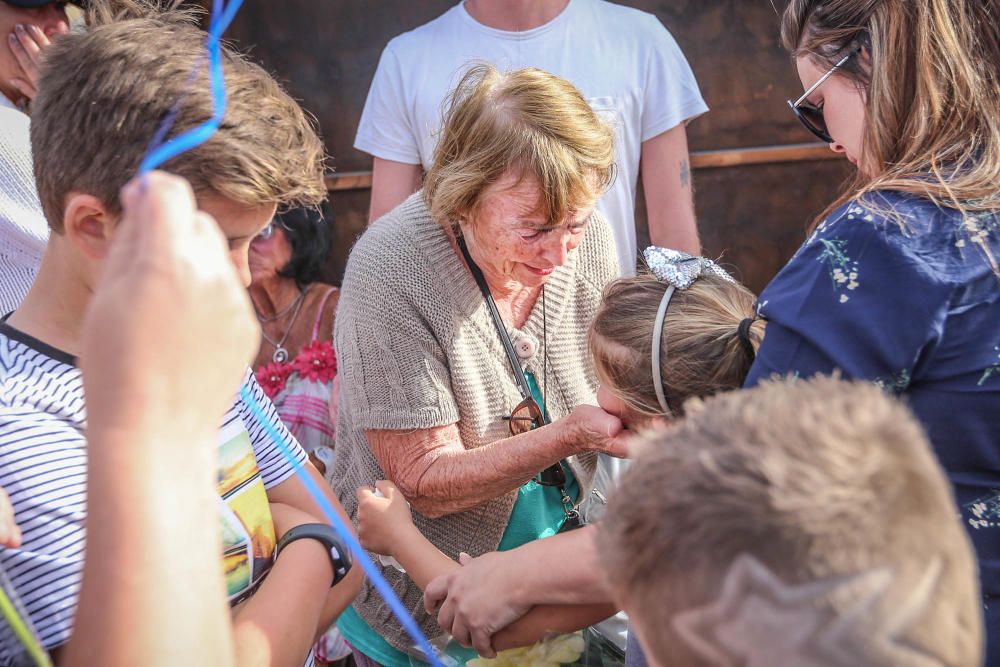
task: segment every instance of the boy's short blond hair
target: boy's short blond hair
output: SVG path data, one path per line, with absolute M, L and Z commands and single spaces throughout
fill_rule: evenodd
M 730 393 L 687 405 L 687 418 L 667 430 L 646 436 L 639 459 L 621 481 L 598 533 L 608 577 L 639 629 L 647 652 L 660 666 L 713 667 L 750 664 L 890 667 L 928 665 L 971 667 L 982 664 L 982 620 L 976 565 L 968 536 L 959 521 L 952 492 L 919 425 L 906 408 L 873 385 L 820 377 L 807 381 L 774 381 L 750 390 Z
M 449 97 L 443 125 L 424 184 L 424 195 L 432 216 L 441 224 L 453 229 L 460 219 L 474 214 L 485 190 L 509 172 L 536 181 L 541 191 L 540 209 L 551 226 L 560 225 L 572 212 L 591 206 L 612 183 L 615 175 L 614 152 L 614 129 L 594 112 L 578 90 L 568 81 L 536 68 L 525 68 L 503 73 L 490 64 L 478 64 L 468 70 Z
M 190 23 L 190 14 L 165 13 L 102 25 L 61 37 L 47 50 L 37 97 L 32 108 L 31 139 L 39 198 L 51 228 L 61 233 L 66 196 L 74 191 L 94 195 L 115 215 L 120 214 L 118 191 L 137 171 L 165 117 L 176 114 L 169 136 L 175 136 L 206 121 L 213 113 L 204 32 Z M 268 204 L 315 205 L 326 197 L 323 181 L 324 150 L 310 119 L 269 74 L 230 49 L 222 47 L 228 105 L 221 127 L 207 142 L 171 160 L 161 167 L 190 181 L 197 195 L 217 196 L 251 207 Z

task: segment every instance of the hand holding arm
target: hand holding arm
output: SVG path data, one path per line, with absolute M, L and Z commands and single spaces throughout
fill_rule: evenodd
M 464 637 L 482 653 L 518 645 L 516 621 L 538 605 L 558 605 L 559 613 L 547 619 L 565 619 L 566 605 L 580 605 L 585 621 L 580 625 L 565 627 L 575 629 L 609 616 L 615 611 L 600 565 L 593 539 L 595 527 L 592 526 L 536 541 L 507 552 L 493 552 L 463 562 L 463 567 L 432 581 L 425 590 L 425 603 L 428 613 L 437 613 L 439 624 L 458 639 Z M 553 608 L 545 606 L 534 609 L 532 613 Z M 552 626 L 552 620 L 542 620 L 542 628 L 547 621 Z M 512 632 L 500 632 L 509 626 Z

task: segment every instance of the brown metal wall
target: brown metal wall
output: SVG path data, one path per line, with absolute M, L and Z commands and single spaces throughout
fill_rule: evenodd
M 655 14 L 671 31 L 689 59 L 711 111 L 688 126 L 694 158 L 697 213 L 706 255 L 722 256 L 754 291 L 760 290 L 798 246 L 812 217 L 834 198 L 849 171 L 842 160 L 813 159 L 697 168 L 698 164 L 747 161 L 749 155 L 737 149 L 790 146 L 810 140 L 784 104 L 786 99 L 802 90 L 787 55 L 777 46 L 778 17 L 770 2 L 737 0 L 629 0 L 622 2 Z M 370 171 L 370 157 L 352 148 L 355 129 L 381 50 L 390 38 L 434 18 L 452 5 L 454 0 L 296 0 L 266 1 L 246 2 L 229 35 L 237 46 L 250 52 L 285 83 L 290 91 L 317 118 L 337 173 Z M 365 225 L 369 192 L 363 188 L 332 191 L 337 243 L 328 268 L 328 279 L 338 283 L 351 243 Z M 803 157 L 802 148 L 765 153 L 760 159 Z M 647 237 L 640 203 L 640 243 Z M 735 151 L 722 154 L 699 155 L 707 151 Z

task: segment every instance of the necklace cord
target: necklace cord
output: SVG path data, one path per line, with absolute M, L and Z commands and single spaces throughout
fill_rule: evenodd
M 255 300 L 251 297 L 251 301 L 258 321 L 262 323 L 277 321 L 287 315 L 295 306 L 298 301 L 304 297 L 304 290 L 299 290 L 299 294 L 291 303 L 279 312 L 265 317 L 261 315 L 261 312 L 258 308 Z

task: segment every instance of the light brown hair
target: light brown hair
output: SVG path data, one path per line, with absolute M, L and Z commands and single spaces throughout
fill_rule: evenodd
M 872 384 L 819 376 L 810 380 L 769 381 L 754 389 L 724 394 L 689 405 L 687 418 L 647 437 L 635 464 L 623 477 L 597 533 L 605 569 L 617 595 L 644 632 L 645 649 L 661 666 L 715 666 L 679 631 L 678 615 L 690 617 L 723 599 L 750 604 L 724 585 L 735 562 L 751 558 L 763 565 L 788 589 L 821 588 L 804 611 L 827 620 L 816 628 L 814 649 L 822 649 L 822 631 L 839 626 L 844 631 L 838 645 L 854 662 L 814 659 L 808 664 L 863 664 L 875 667 L 936 664 L 970 667 L 981 665 L 982 624 L 975 561 L 968 536 L 959 521 L 952 492 L 919 425 L 905 407 Z M 703 628 L 703 637 L 709 643 L 728 617 Z M 780 639 L 759 634 L 750 641 L 759 646 Z M 850 581 L 823 592 L 823 582 Z M 735 622 L 729 627 L 732 646 L 739 631 Z M 785 632 L 794 614 L 785 609 Z
M 472 67 L 462 78 L 448 100 L 444 122 L 424 184 L 423 192 L 433 217 L 449 229 L 475 211 L 485 190 L 510 171 L 522 178 L 533 178 L 541 189 L 540 211 L 546 215 L 549 225 L 560 225 L 569 214 L 593 204 L 614 179 L 614 130 L 598 117 L 575 87 L 565 80 L 538 69 L 528 68 L 502 73 L 491 65 L 481 64 Z
M 821 219 L 850 199 L 878 190 L 904 191 L 961 211 L 1000 211 L 1000 16 L 996 2 L 979 0 L 791 0 L 782 19 L 782 42 L 794 56 L 809 55 L 820 67 L 829 68 L 851 51 L 863 47 L 870 56 L 870 66 L 860 57 L 851 58 L 836 74 L 847 77 L 866 93 L 866 122 L 863 142 L 868 168 L 859 171 L 849 189 L 822 214 Z M 997 272 L 997 259 L 981 238 L 977 243 Z
M 699 277 L 688 289 L 674 291 L 665 314 L 661 337 L 660 358 L 662 386 L 671 414 L 665 415 L 656 397 L 651 360 L 654 319 L 668 285 L 649 273 L 615 281 L 606 288 L 602 302 L 589 331 L 589 347 L 598 377 L 604 387 L 623 401 L 632 410 L 642 415 L 674 417 L 683 414 L 683 403 L 691 397 L 703 397 L 742 386 L 754 358 L 739 336 L 739 326 L 744 319 L 755 317 L 755 296 L 742 285 L 711 275 Z M 748 338 L 755 351 L 762 341 L 765 322 L 755 319 L 750 326 Z
M 120 213 L 118 191 L 136 172 L 165 116 L 177 113 L 169 136 L 175 136 L 210 119 L 214 107 L 207 79 L 206 33 L 190 24 L 190 14 L 153 13 L 147 17 L 122 20 L 60 37 L 47 52 L 32 116 L 31 135 L 35 174 L 41 203 L 52 230 L 61 231 L 66 196 L 73 191 L 95 195 L 115 214 Z M 197 195 L 219 196 L 250 207 L 268 204 L 315 205 L 326 197 L 322 176 L 324 152 L 312 122 L 270 75 L 227 47 L 222 48 L 228 104 L 221 127 L 207 142 L 166 162 L 162 168 L 189 179 Z M 146 4 L 135 2 L 132 8 L 141 8 Z

